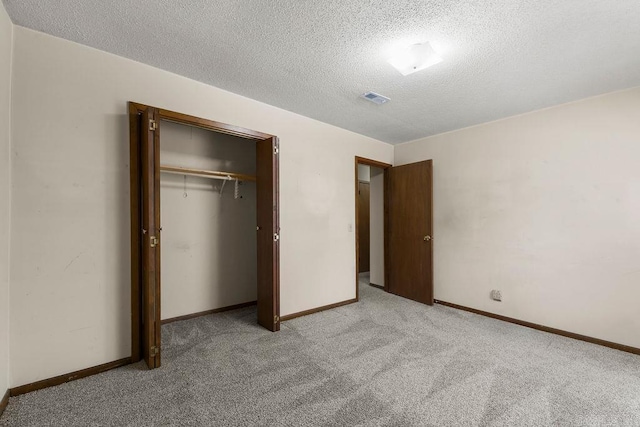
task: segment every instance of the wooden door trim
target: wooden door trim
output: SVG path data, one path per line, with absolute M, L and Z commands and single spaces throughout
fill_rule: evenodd
M 288 315 L 282 316 L 281 321 L 286 321 L 294 319 L 300 317 L 309 315 L 328 310 L 355 303 L 358 301 L 354 298 L 355 299 L 351 299 L 335 303 L 306 310 L 294 313 Z
M 510 323 L 525 327 L 582 341 L 597 345 L 603 346 L 629 353 L 640 355 L 640 348 L 625 345 L 583 335 L 538 324 L 501 315 L 448 302 L 435 299 L 434 303 L 449 307 L 455 309 L 465 311 Z
M 34 391 L 63 384 L 68 382 L 73 381 L 108 371 L 113 369 L 131 364 L 131 358 L 128 357 L 99 365 L 68 373 L 11 388 L 8 391 L 11 397 L 17 396 Z
M 6 390 L 1 400 L 0 401 L 0 418 L 8 405 L 10 394 L 10 390 Z
M 384 217 L 383 224 L 384 229 L 383 233 L 384 237 L 383 249 L 384 253 L 384 270 L 385 282 L 383 287 L 384 291 L 388 291 L 388 226 L 388 202 L 389 194 L 388 190 L 389 176 L 389 170 L 393 165 L 362 157 L 355 156 L 355 194 L 354 198 L 355 204 L 355 225 L 354 229 L 355 247 L 355 288 L 356 294 L 355 301 L 359 301 L 359 220 L 358 193 L 359 187 L 358 165 L 366 165 L 378 168 L 383 169 L 383 181 Z
M 141 227 L 140 199 L 141 195 L 141 176 L 140 153 L 141 129 L 140 125 L 142 112 L 148 107 L 130 102 L 129 107 L 130 141 L 130 199 L 131 265 L 131 359 L 136 362 L 142 359 L 141 327 L 142 323 L 141 318 L 142 314 L 141 279 L 141 271 L 140 267 L 141 257 L 141 244 L 138 231 Z
M 141 181 L 142 177 L 140 144 L 141 138 L 141 114 L 149 108 L 156 108 L 158 120 L 168 121 L 200 128 L 207 130 L 253 140 L 265 140 L 278 137 L 273 135 L 237 126 L 185 114 L 140 103 L 129 101 L 128 107 L 130 131 L 129 135 L 130 143 L 130 197 L 131 243 L 131 362 L 134 363 L 142 359 L 141 322 L 142 311 L 141 282 L 141 272 L 140 263 L 142 259 L 141 253 L 142 243 L 138 233 L 141 228 Z M 279 165 L 275 176 L 276 190 L 274 196 L 276 203 L 276 208 L 274 214 L 277 227 L 279 228 Z M 277 266 L 276 277 L 276 308 L 278 317 L 280 308 L 279 293 L 279 250 L 274 254 Z
M 166 319 L 160 321 L 162 325 L 179 321 L 187 320 L 209 315 L 214 314 L 235 310 L 257 305 L 257 300 L 248 302 L 226 306 L 214 309 L 188 314 Z
M 355 157 L 356 164 L 361 164 L 376 167 L 382 169 L 387 169 L 391 167 L 393 165 L 382 162 L 362 157 L 356 156 Z
M 275 331 L 280 331 L 281 324 L 280 319 L 280 239 L 278 239 L 274 254 L 274 270 L 275 314 L 278 319 Z M 274 192 L 273 197 L 276 204 L 276 208 L 274 211 L 274 226 L 279 238 L 281 237 L 279 199 L 280 201 L 280 186 L 279 182 L 280 178 L 280 156 L 278 154 L 274 160 Z M 275 150 L 279 153 L 280 144 L 278 136 L 272 136 L 271 138 L 274 142 Z
M 172 122 L 196 127 L 217 132 L 249 139 L 265 140 L 276 136 L 273 135 L 233 125 L 198 117 L 169 110 L 138 103 L 130 102 L 129 104 L 140 111 L 146 110 L 148 108 L 157 108 L 160 120 L 163 120 Z

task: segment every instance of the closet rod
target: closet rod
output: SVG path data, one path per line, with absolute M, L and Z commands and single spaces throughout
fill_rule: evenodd
M 216 171 L 203 170 L 164 165 L 160 165 L 161 172 L 173 173 L 175 174 L 197 176 L 205 177 L 214 179 L 229 180 L 250 181 L 256 181 L 256 177 L 251 175 L 242 174 L 230 172 Z

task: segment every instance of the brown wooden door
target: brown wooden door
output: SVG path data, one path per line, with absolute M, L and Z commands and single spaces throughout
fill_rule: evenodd
M 278 182 L 279 178 L 278 171 L 278 138 L 274 137 L 256 142 L 257 212 L 257 273 L 258 277 L 257 292 L 257 305 L 258 323 L 270 331 L 280 331 L 279 310 L 279 225 Z
M 359 268 L 359 272 L 366 272 L 370 271 L 370 184 L 366 182 L 358 182 L 358 226 Z
M 432 223 L 432 160 L 390 168 L 388 215 L 389 233 L 389 292 L 410 299 L 433 306 L 433 246 Z
M 142 309 L 143 313 L 142 317 L 143 327 L 142 335 L 143 349 L 143 356 L 149 368 L 156 368 L 160 366 L 161 331 L 160 310 L 160 226 L 159 216 L 160 212 L 159 177 L 159 123 L 157 109 L 149 108 L 144 111 L 142 116 L 141 145 L 142 181 L 142 246 L 142 294 L 143 300 Z

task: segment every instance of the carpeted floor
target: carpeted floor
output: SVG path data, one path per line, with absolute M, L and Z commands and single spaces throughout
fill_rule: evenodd
M 1 426 L 326 426 L 456 426 L 460 425 L 513 426 L 563 425 L 570 426 L 640 426 L 640 357 L 522 327 L 441 306 L 427 307 L 361 284 L 361 302 L 282 323 L 281 333 L 270 333 L 255 325 L 255 307 L 165 325 L 163 329 L 163 368 L 148 372 L 140 363 L 59 386 L 12 398 L 0 422 Z

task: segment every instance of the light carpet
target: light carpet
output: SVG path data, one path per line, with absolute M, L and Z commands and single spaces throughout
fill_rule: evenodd
M 255 307 L 169 324 L 163 327 L 163 367 L 150 372 L 140 363 L 55 387 L 15 397 L 0 420 L 0 426 L 456 426 L 640 426 L 640 357 L 630 354 L 534 330 L 442 306 L 428 307 L 361 284 L 361 302 L 285 322 L 280 333 L 270 333 L 256 325 Z

